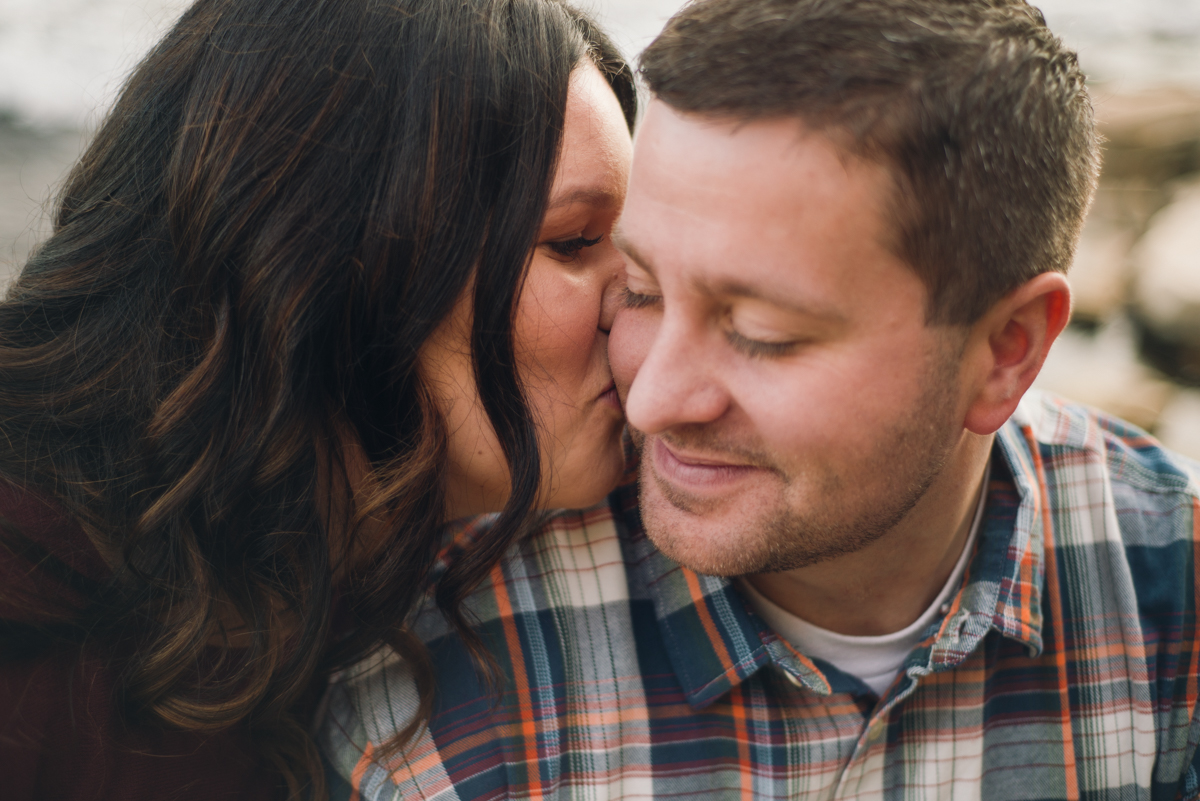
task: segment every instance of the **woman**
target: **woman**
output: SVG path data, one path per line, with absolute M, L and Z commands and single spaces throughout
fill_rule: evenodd
M 6 798 L 265 798 L 322 793 L 320 764 L 305 728 L 325 675 L 387 642 L 421 662 L 403 622 L 422 593 L 449 519 L 499 510 L 495 527 L 439 582 L 438 603 L 460 627 L 459 603 L 541 507 L 592 504 L 614 486 L 621 472 L 620 416 L 604 352 L 618 257 L 606 238 L 621 204 L 636 99 L 631 74 L 607 39 L 584 16 L 556 0 L 199 0 L 141 64 L 62 191 L 52 236 L 29 261 L 0 307 L 0 758 Z

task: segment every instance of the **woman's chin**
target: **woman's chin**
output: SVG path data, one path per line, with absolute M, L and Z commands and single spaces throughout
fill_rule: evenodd
M 625 473 L 624 450 L 619 435 L 611 444 L 584 462 L 579 460 L 557 476 L 548 498 L 541 506 L 547 509 L 565 509 L 587 508 L 600 503 L 617 487 Z

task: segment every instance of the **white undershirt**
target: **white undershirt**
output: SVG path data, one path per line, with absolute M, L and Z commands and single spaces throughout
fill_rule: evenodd
M 950 576 L 935 600 L 917 620 L 901 631 L 881 636 L 852 636 L 840 634 L 814 625 L 788 612 L 766 598 L 743 579 L 737 579 L 738 585 L 757 614 L 780 636 L 800 652 L 811 658 L 819 658 L 860 679 L 878 695 L 882 697 L 900 671 L 908 655 L 923 638 L 923 634 L 937 616 L 947 614 L 945 606 L 959 586 L 974 548 L 983 516 L 990 468 L 990 461 L 983 480 L 983 485 L 968 538 Z

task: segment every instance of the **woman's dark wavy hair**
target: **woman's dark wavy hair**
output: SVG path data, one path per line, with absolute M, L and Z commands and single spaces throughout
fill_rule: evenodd
M 422 594 L 443 533 L 446 432 L 417 366 L 421 346 L 465 292 L 475 299 L 471 347 L 480 395 L 512 470 L 512 494 L 489 538 L 456 562 L 439 586 L 438 603 L 461 628 L 460 603 L 528 523 L 540 483 L 537 435 L 515 368 L 511 320 L 557 164 L 570 70 L 589 56 L 609 79 L 631 126 L 637 105 L 632 74 L 611 43 L 584 15 L 557 0 L 198 0 L 138 67 L 60 194 L 52 235 L 30 259 L 0 306 L 0 477 L 51 497 L 76 518 L 115 567 L 111 580 L 87 586 L 88 610 L 56 616 L 45 609 L 37 632 L 6 630 L 3 637 L 111 644 L 122 668 L 120 702 L 129 718 L 196 731 L 246 724 L 296 794 L 322 778 L 301 703 L 316 678 L 387 643 L 422 658 L 402 626 Z M 369 461 L 369 497 L 349 498 L 346 454 L 350 442 L 360 443 Z M 355 536 L 366 520 L 393 534 L 369 559 L 343 559 L 364 549 Z M 335 576 L 352 632 L 330 645 Z M 243 623 L 236 647 L 208 648 L 230 621 Z M 28 546 L 10 529 L 8 547 Z

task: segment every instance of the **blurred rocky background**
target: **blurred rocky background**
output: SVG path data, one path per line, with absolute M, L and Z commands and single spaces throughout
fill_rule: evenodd
M 1072 324 L 1052 352 L 1038 384 L 1115 413 L 1155 433 L 1174 448 L 1200 459 L 1200 93 L 1193 87 L 1177 84 L 1146 87 L 1096 87 L 1094 94 L 1099 125 L 1106 139 L 1101 185 L 1085 227 L 1070 277 L 1076 295 Z
M 1200 459 L 1200 0 L 1045 0 L 1038 2 L 1052 28 L 1077 50 L 1089 76 L 1100 129 L 1106 138 L 1103 178 L 1071 273 L 1077 305 L 1071 326 L 1055 347 L 1038 382 L 1041 386 L 1109 411 L 1150 430 L 1175 449 Z M 0 0 L 0 287 L 48 230 L 46 214 L 53 196 L 130 68 L 187 5 L 180 0 Z M 681 0 L 584 0 L 629 53 L 640 52 Z
M 1200 459 L 1200 0 L 1049 0 L 1039 4 L 1052 28 L 1078 50 L 1082 66 L 1088 72 L 1099 127 L 1106 140 L 1101 185 L 1085 227 L 1070 277 L 1077 298 L 1072 324 L 1052 352 L 1037 384 L 1119 415 L 1151 431 L 1176 450 Z

